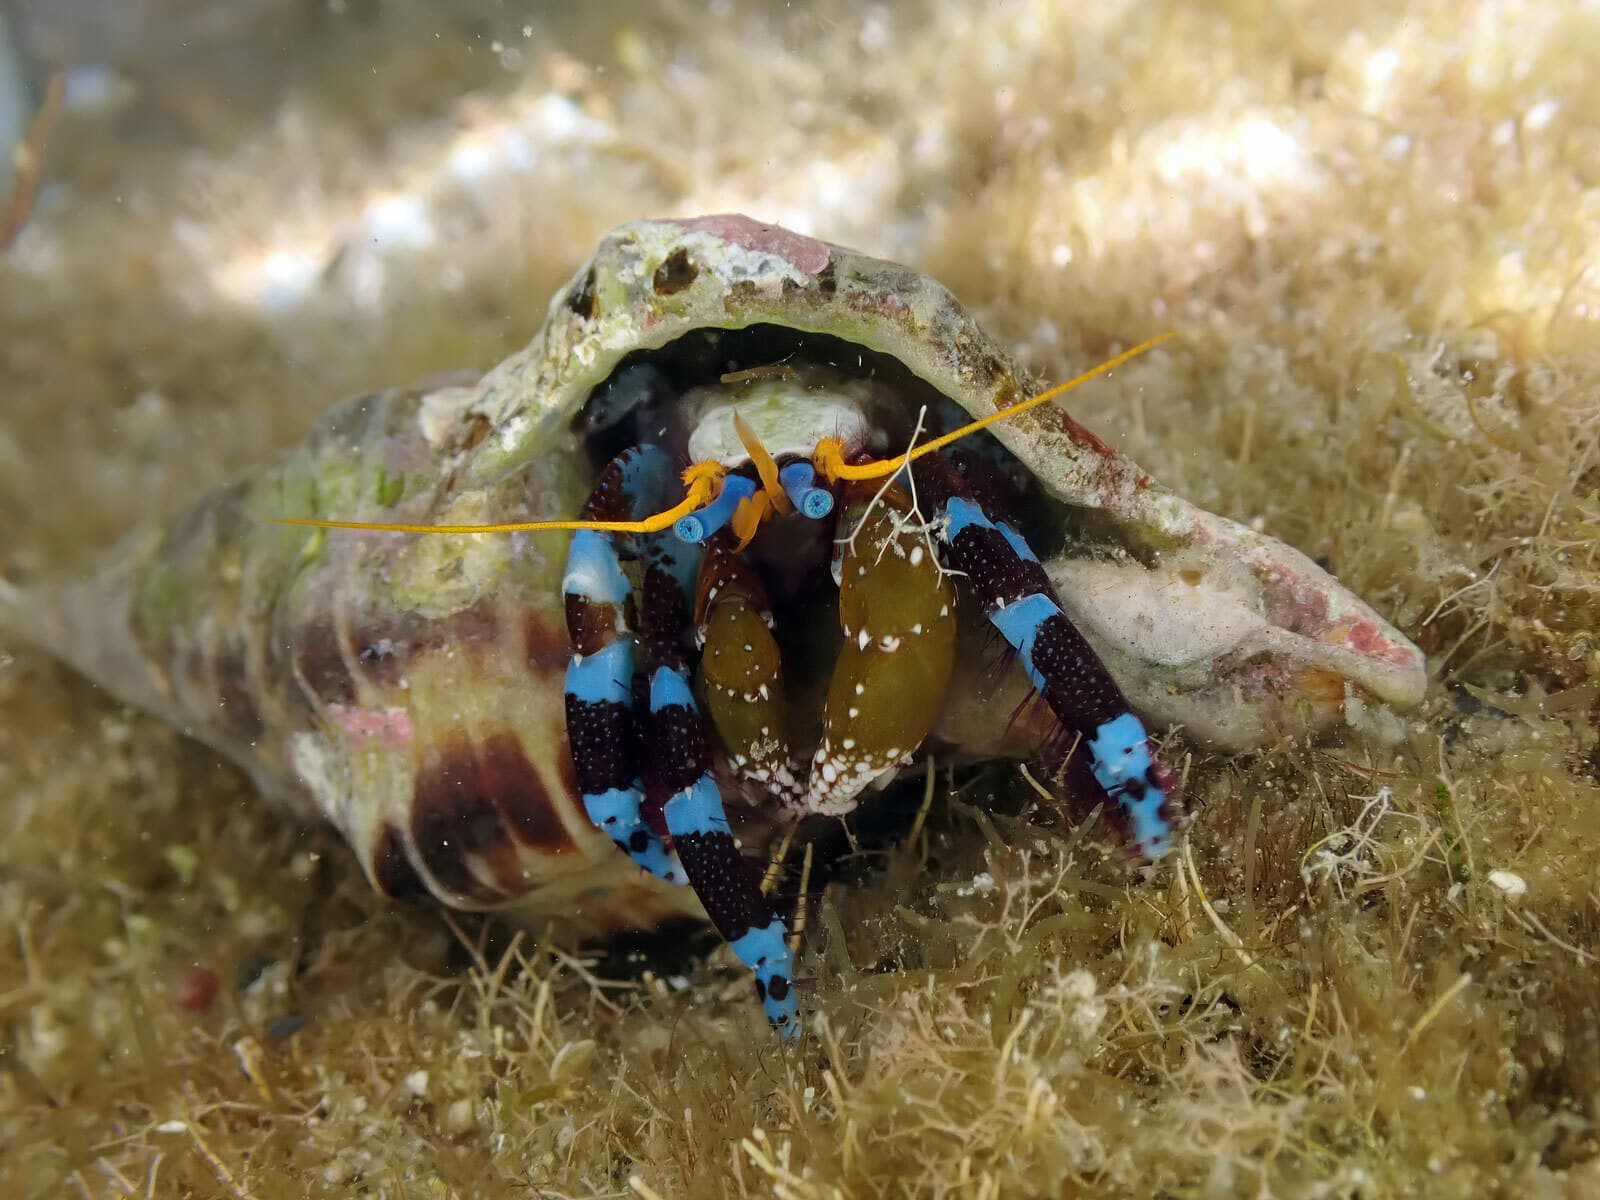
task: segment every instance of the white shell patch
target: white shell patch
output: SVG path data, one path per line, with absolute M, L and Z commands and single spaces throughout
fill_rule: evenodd
M 871 431 L 859 401 L 849 393 L 849 384 L 836 389 L 818 389 L 792 379 L 773 379 L 693 389 L 685 398 L 686 404 L 705 404 L 689 442 L 689 455 L 693 462 L 717 461 L 729 470 L 746 464 L 750 458 L 732 423 L 735 407 L 773 457 L 791 455 L 809 459 L 820 439 L 835 436 L 850 450 L 864 446 Z

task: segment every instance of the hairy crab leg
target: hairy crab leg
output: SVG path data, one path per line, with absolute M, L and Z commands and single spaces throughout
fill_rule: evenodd
M 787 1037 L 798 1036 L 798 1010 L 786 921 L 762 890 L 763 869 L 744 856 L 732 832 L 712 770 L 711 746 L 706 723 L 693 697 L 682 642 L 691 618 L 688 595 L 679 577 L 656 562 L 646 566 L 640 624 L 649 685 L 644 768 L 646 821 L 671 835 L 690 884 L 717 930 L 755 977 L 758 992 L 769 1020 Z
M 906 519 L 913 513 L 910 499 L 894 487 L 874 502 L 872 488 L 853 484 L 840 521 L 841 540 L 835 564 L 844 641 L 827 696 L 822 737 L 812 761 L 805 804 L 809 811 L 840 814 L 854 809 L 862 792 L 883 774 L 900 766 L 923 742 L 942 708 L 954 666 L 956 627 L 954 593 L 920 524 Z
M 968 576 L 992 623 L 1019 655 L 1033 685 L 1057 718 L 1083 739 L 1093 777 L 1119 807 L 1132 844 L 1144 856 L 1155 860 L 1170 851 L 1178 812 L 1176 781 L 1156 756 L 1150 735 L 1084 637 L 1064 614 L 1055 590 L 1035 553 L 1012 524 L 989 517 L 954 465 L 941 455 L 929 455 L 913 467 L 920 494 L 932 504 L 936 525 L 956 567 Z
M 668 882 L 685 882 L 686 876 L 678 858 L 647 825 L 641 814 L 643 794 L 638 765 L 638 731 L 633 708 L 637 645 L 632 626 L 633 589 L 622 569 L 613 535 L 592 529 L 579 529 L 572 536 L 562 585 L 573 655 L 565 680 L 566 733 L 585 808 L 590 819 L 641 867 Z M 585 507 L 585 518 L 599 520 L 622 519 L 653 505 L 661 489 L 661 476 L 671 479 L 671 462 L 663 450 L 646 447 L 627 450 L 606 466 Z

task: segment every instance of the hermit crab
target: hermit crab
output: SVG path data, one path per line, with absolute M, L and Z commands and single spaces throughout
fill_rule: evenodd
M 758 853 L 771 833 L 810 814 L 844 815 L 920 755 L 1037 758 L 1055 787 L 1097 799 L 1136 853 L 1156 859 L 1170 847 L 1180 812 L 1176 786 L 1150 731 L 1177 724 L 1198 741 L 1236 749 L 1331 722 L 1351 694 L 1404 706 L 1421 698 L 1424 660 L 1411 642 L 1299 552 L 1176 497 L 1041 396 L 939 283 L 911 270 L 735 215 L 631 223 L 613 232 L 555 298 L 533 343 L 486 374 L 345 401 L 299 446 L 163 527 L 136 531 L 91 575 L 56 588 L 0 586 L 0 618 L 115 691 L 238 761 L 265 794 L 337 825 L 383 893 L 468 908 L 508 907 L 586 935 L 654 926 L 675 915 L 707 917 L 750 969 L 770 1020 L 791 1033 L 799 1027 L 788 911 L 765 888 Z

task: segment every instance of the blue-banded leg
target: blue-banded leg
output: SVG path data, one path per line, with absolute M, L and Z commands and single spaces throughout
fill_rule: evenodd
M 668 882 L 686 882 L 683 865 L 642 817 L 643 792 L 639 772 L 639 732 L 633 705 L 637 659 L 633 589 L 621 566 L 617 542 L 608 533 L 585 529 L 574 532 L 569 548 L 563 582 L 567 621 L 573 652 L 565 683 L 566 732 L 583 801 L 588 817 L 641 867 Z M 606 466 L 584 510 L 586 520 L 630 519 L 657 509 L 673 478 L 669 455 L 652 446 L 628 449 Z M 672 567 L 691 571 L 692 565 L 673 561 Z
M 716 929 L 755 976 L 757 990 L 769 1019 L 787 1038 L 799 1035 L 798 1009 L 786 921 L 762 890 L 762 869 L 743 855 L 730 828 L 712 769 L 712 756 L 708 728 L 691 691 L 684 645 L 691 623 L 690 597 L 670 570 L 650 563 L 644 578 L 640 618 L 641 640 L 649 681 L 648 712 L 644 720 L 645 819 L 670 834 L 691 885 Z
M 1155 755 L 1149 733 L 1084 637 L 1065 615 L 1055 589 L 1036 555 L 1013 524 L 987 514 L 953 463 L 936 454 L 918 461 L 914 470 L 919 496 L 931 512 L 954 567 L 967 575 L 991 622 L 1018 654 L 1033 685 L 1058 720 L 1081 738 L 1093 779 L 1118 806 L 1120 821 L 1136 851 L 1148 858 L 1158 858 L 1170 851 L 1179 810 L 1175 779 Z

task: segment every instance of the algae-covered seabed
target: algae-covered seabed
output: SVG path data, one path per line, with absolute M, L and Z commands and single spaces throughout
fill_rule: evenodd
M 535 5 L 271 4 L 139 55 L 57 125 L 36 220 L 0 266 L 0 560 L 14 577 L 70 570 L 134 520 L 170 512 L 302 432 L 339 395 L 498 358 L 531 337 L 550 293 L 610 225 L 635 216 L 738 209 L 908 262 L 943 278 L 1045 377 L 1169 326 L 1180 340 L 1139 367 L 1140 388 L 1084 388 L 1074 413 L 1198 504 L 1260 526 L 1321 559 L 1429 651 L 1433 683 L 1419 712 L 1363 711 L 1321 742 L 1189 759 L 1190 848 L 1145 878 L 1100 839 L 1045 814 L 980 813 L 995 777 L 979 779 L 861 888 L 831 891 L 810 1000 L 817 1037 L 786 1053 L 763 1033 L 747 980 L 723 951 L 673 977 L 608 980 L 497 927 L 386 907 L 336 840 L 267 812 L 233 769 L 12 640 L 0 665 L 0 1186 L 4 1196 L 1126 1196 L 1600 1195 L 1600 622 L 1600 75 L 1600 10 L 1548 4 L 1068 4 L 724 5 L 592 10 L 586 25 L 552 27 Z M 196 1011 L 194 967 L 220 977 L 216 1000 Z

